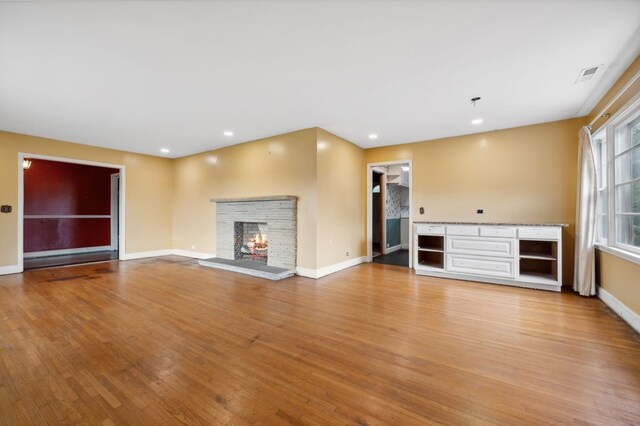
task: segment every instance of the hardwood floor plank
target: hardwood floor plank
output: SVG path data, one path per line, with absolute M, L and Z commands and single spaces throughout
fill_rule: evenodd
M 580 297 L 570 293 L 555 293 L 417 276 L 406 268 L 368 263 L 315 280 L 296 277 L 277 282 L 201 267 L 188 258 L 168 257 L 30 271 L 23 274 L 0 277 L 0 424 L 401 424 L 640 424 L 640 337 L 597 299 Z

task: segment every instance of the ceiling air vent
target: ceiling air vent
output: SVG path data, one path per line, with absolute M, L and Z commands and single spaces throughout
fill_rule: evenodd
M 575 83 L 585 82 L 593 78 L 596 74 L 603 66 L 604 65 L 598 65 L 598 66 L 586 68 L 581 70 L 577 79 Z

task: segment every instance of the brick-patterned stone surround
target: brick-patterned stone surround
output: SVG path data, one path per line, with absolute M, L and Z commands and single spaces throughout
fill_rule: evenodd
M 266 223 L 268 228 L 269 251 L 267 265 L 295 270 L 297 249 L 297 196 L 275 196 L 273 197 L 266 197 L 239 199 L 212 199 L 211 201 L 217 203 L 216 212 L 216 253 L 217 257 L 230 260 L 234 259 L 235 231 L 235 222 L 249 222 Z

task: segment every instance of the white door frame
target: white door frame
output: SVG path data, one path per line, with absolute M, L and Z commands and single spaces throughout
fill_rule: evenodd
M 125 166 L 121 165 L 69 158 L 18 152 L 18 206 L 17 217 L 18 221 L 17 234 L 17 255 L 19 272 L 24 272 L 24 253 L 23 255 L 24 241 L 23 229 L 24 221 L 24 175 L 23 162 L 25 158 L 46 160 L 67 163 L 78 164 L 110 168 L 119 169 L 120 179 L 119 204 L 119 241 L 118 245 L 119 253 L 119 260 L 125 259 L 125 190 Z
M 371 247 L 372 241 L 372 195 L 371 191 L 372 181 L 372 172 L 374 167 L 379 166 L 386 166 L 393 165 L 408 164 L 409 168 L 409 238 L 408 242 L 409 248 L 409 268 L 413 268 L 413 225 L 412 227 L 413 219 L 412 206 L 413 202 L 412 197 L 413 192 L 412 171 L 412 162 L 411 158 L 406 160 L 399 160 L 383 162 L 371 163 L 367 163 L 367 213 L 366 236 L 366 262 L 372 262 L 372 251 Z
M 119 210 L 120 177 L 120 173 L 114 173 L 110 175 L 111 183 L 111 207 L 110 214 L 111 218 L 110 229 L 110 250 L 113 251 L 118 250 L 118 242 L 119 240 L 118 233 L 120 218 L 118 208 Z

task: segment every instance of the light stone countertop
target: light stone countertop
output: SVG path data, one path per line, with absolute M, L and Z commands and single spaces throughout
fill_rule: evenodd
M 550 223 L 511 223 L 507 222 L 503 223 L 499 222 L 458 222 L 448 221 L 450 222 L 442 221 L 414 221 L 413 224 L 430 224 L 434 225 L 438 224 L 447 225 L 481 225 L 488 226 L 549 226 L 568 227 L 568 224 Z

